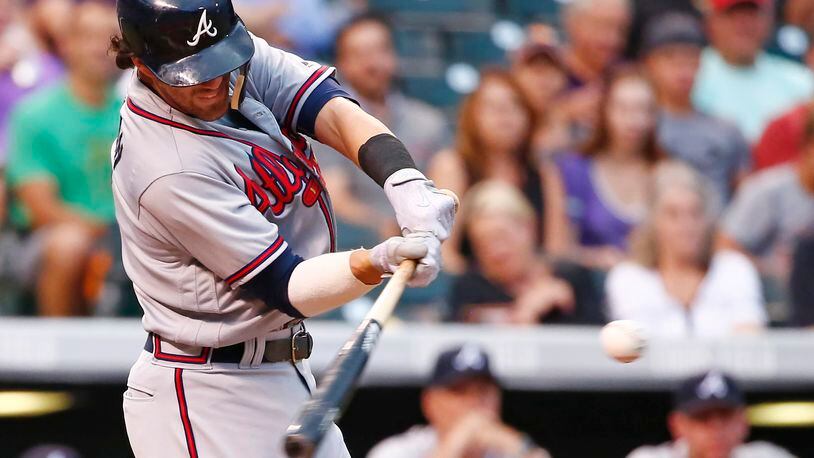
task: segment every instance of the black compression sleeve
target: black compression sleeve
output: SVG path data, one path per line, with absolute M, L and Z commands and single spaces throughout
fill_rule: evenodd
M 407 168 L 417 168 L 413 159 L 402 142 L 394 136 L 390 134 L 378 134 L 367 141 L 360 149 L 358 155 L 360 166 L 364 172 L 374 180 L 378 184 L 383 187 L 386 180 L 396 171 Z

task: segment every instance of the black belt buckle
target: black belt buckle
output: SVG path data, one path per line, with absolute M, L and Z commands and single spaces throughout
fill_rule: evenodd
M 313 346 L 313 337 L 306 331 L 304 324 L 300 330 L 293 334 L 291 338 L 291 360 L 294 364 L 299 360 L 301 360 L 309 358 L 312 352 Z M 301 354 L 301 358 L 297 356 Z

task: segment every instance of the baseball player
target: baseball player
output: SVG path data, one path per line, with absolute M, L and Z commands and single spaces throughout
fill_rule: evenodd
M 454 200 L 439 191 L 418 171 L 404 146 L 381 123 L 360 109 L 334 79 L 334 70 L 276 49 L 249 33 L 228 0 L 119 0 L 117 5 L 121 36 L 111 39 L 119 67 L 135 67 L 121 115 L 120 133 L 112 149 L 114 199 L 122 236 L 124 263 L 144 312 L 143 324 L 149 335 L 143 351 L 130 372 L 123 405 L 128 437 L 137 458 L 210 457 L 281 457 L 284 431 L 316 385 L 307 362 L 313 343 L 302 321 L 363 295 L 407 258 L 420 261 L 410 285 L 422 287 L 434 279 L 439 269 L 440 242 L 448 236 L 454 217 Z M 335 253 L 335 228 L 330 202 L 305 134 L 330 145 L 358 165 L 385 190 L 404 233 L 370 249 Z M 348 457 L 340 431 L 334 425 L 317 453 L 321 457 Z

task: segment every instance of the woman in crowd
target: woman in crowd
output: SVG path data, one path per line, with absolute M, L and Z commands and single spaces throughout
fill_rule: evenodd
M 654 89 L 640 71 L 632 67 L 625 67 L 614 72 L 607 81 L 601 103 L 599 122 L 592 138 L 580 154 L 564 154 L 557 158 L 557 167 L 548 167 L 546 171 L 546 205 L 552 216 L 546 234 L 546 246 L 551 254 L 572 259 L 592 268 L 607 269 L 623 259 L 628 233 L 643 217 L 646 204 L 646 186 L 653 167 L 662 156 L 655 139 L 657 104 Z
M 715 337 L 759 330 L 765 326 L 767 319 L 763 304 L 760 281 L 757 271 L 745 256 L 734 251 L 724 250 L 712 253 L 713 211 L 710 207 L 710 195 L 702 178 L 687 166 L 674 162 L 665 162 L 657 168 L 652 181 L 648 216 L 632 237 L 632 260 L 617 265 L 609 274 L 606 285 L 610 316 L 615 319 L 630 319 L 642 323 L 652 335 Z
M 472 187 L 464 201 L 465 218 L 461 226 L 470 241 L 474 260 L 464 274 L 456 279 L 451 292 L 450 303 L 454 320 L 470 322 L 507 323 L 519 324 L 561 323 L 597 324 L 603 322 L 599 294 L 593 286 L 590 273 L 576 266 L 552 266 L 541 257 L 538 240 L 537 219 L 533 208 L 517 188 L 498 180 L 486 180 Z
M 561 98 L 567 86 L 567 72 L 561 60 L 557 47 L 552 44 L 530 42 L 522 47 L 515 53 L 512 63 L 512 72 L 529 105 L 533 110 L 536 122 L 532 134 L 531 148 L 538 161 L 548 160 L 551 156 L 559 152 L 572 150 L 576 144 L 576 137 L 573 126 L 576 122 L 572 117 Z
M 439 188 L 450 189 L 463 197 L 469 187 L 482 180 L 495 179 L 508 183 L 520 189 L 533 205 L 535 214 L 541 221 L 544 213 L 541 175 L 531 156 L 530 147 L 534 117 L 517 84 L 508 72 L 501 70 L 490 70 L 483 73 L 479 87 L 463 101 L 460 111 L 459 124 L 455 148 L 438 153 L 429 165 L 429 175 Z M 459 230 L 453 232 L 452 239 L 443 246 L 445 268 L 452 272 L 461 272 L 465 266 L 465 260 L 460 251 L 462 237 Z

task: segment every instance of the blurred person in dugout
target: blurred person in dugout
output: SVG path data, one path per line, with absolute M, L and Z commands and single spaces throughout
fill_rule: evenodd
M 336 65 L 344 86 L 366 111 L 377 117 L 401 139 L 414 158 L 419 169 L 424 170 L 432 156 L 447 145 L 451 135 L 447 121 L 440 111 L 422 102 L 404 95 L 394 86 L 399 64 L 390 26 L 382 17 L 374 15 L 360 15 L 347 22 L 340 30 L 336 39 Z M 344 231 L 341 243 L 349 248 L 368 245 L 371 240 L 379 240 L 399 233 L 391 206 L 378 186 L 357 167 L 341 155 L 318 143 L 313 145 L 325 178 L 339 222 L 350 226 L 349 230 Z
M 566 68 L 567 82 L 566 92 L 558 102 L 560 111 L 571 123 L 572 134 L 579 141 L 584 141 L 590 134 L 597 122 L 597 107 L 600 102 L 603 80 L 610 69 L 622 60 L 632 16 L 632 6 L 630 0 L 573 0 L 565 4 L 561 11 L 560 19 L 566 35 L 566 43 L 563 49 L 562 58 Z
M 692 15 L 680 13 L 669 13 L 652 19 L 644 28 L 640 54 L 648 74 L 656 89 L 660 107 L 658 134 L 659 144 L 671 157 L 685 162 L 707 178 L 715 191 L 715 196 L 721 204 L 728 202 L 736 185 L 747 173 L 750 163 L 750 148 L 738 128 L 729 122 L 698 112 L 692 105 L 691 96 L 705 40 L 701 23 Z
M 627 248 L 627 237 L 631 229 L 643 219 L 646 211 L 646 190 L 653 167 L 663 156 L 656 142 L 657 102 L 655 90 L 642 72 L 635 67 L 619 67 L 608 76 L 599 109 L 599 122 L 591 140 L 581 151 L 561 155 L 556 158 L 556 166 L 547 166 L 545 176 L 546 211 L 550 214 L 546 228 L 546 248 L 551 255 L 572 260 L 593 269 L 606 270 L 624 259 Z
M 765 128 L 753 151 L 753 170 L 758 171 L 777 165 L 795 161 L 800 156 L 804 146 L 805 138 L 805 127 L 809 116 L 809 112 L 814 109 L 814 98 L 810 98 L 772 120 Z M 814 69 L 814 2 L 809 2 L 811 10 L 811 19 L 806 21 L 808 33 L 809 46 L 804 58 L 805 62 L 809 69 Z
M 737 125 L 750 143 L 756 142 L 769 121 L 795 105 L 810 98 L 814 92 L 814 78 L 809 70 L 801 65 L 786 59 L 768 54 L 763 48 L 771 33 L 774 23 L 773 0 L 707 0 L 705 18 L 710 44 L 702 54 L 701 67 L 694 90 L 693 100 L 697 108 L 710 115 L 729 120 Z
M 663 162 L 656 168 L 648 194 L 650 198 L 646 220 L 633 232 L 631 246 L 632 258 L 612 268 L 606 280 L 607 300 L 611 318 L 634 320 L 644 325 L 651 335 L 673 337 L 723 337 L 738 333 L 754 332 L 763 328 L 767 321 L 758 273 L 748 258 L 738 252 L 729 250 L 712 251 L 714 211 L 711 207 L 708 187 L 701 176 L 680 162 Z
M 541 252 L 537 237 L 537 220 L 533 208 L 519 190 L 504 182 L 489 180 L 477 184 L 469 190 L 462 206 L 466 209 L 462 227 L 472 245 L 473 259 L 465 273 L 454 280 L 449 301 L 455 321 L 531 325 L 540 323 L 551 324 L 600 324 L 605 321 L 601 310 L 601 298 L 593 284 L 591 275 L 587 270 L 573 264 L 548 262 Z
M 669 415 L 667 425 L 673 441 L 657 446 L 642 446 L 631 452 L 626 458 L 795 458 L 789 452 L 768 442 L 758 441 L 746 443 L 750 429 L 746 411 L 746 403 L 743 393 L 734 379 L 718 370 L 712 370 L 683 380 L 674 393 L 674 405 Z
M 546 223 L 543 196 L 543 184 L 541 171 L 531 151 L 534 114 L 523 95 L 523 91 L 509 72 L 498 69 L 490 69 L 483 72 L 477 89 L 465 98 L 460 106 L 457 136 L 454 148 L 442 151 L 431 161 L 428 175 L 438 187 L 452 190 L 462 198 L 470 187 L 481 181 L 492 179 L 502 181 L 518 188 L 531 203 L 538 221 L 537 243 L 542 243 Z M 460 226 L 455 226 L 448 242 L 442 248 L 445 269 L 454 273 L 464 272 L 471 249 Z M 463 207 L 458 217 L 463 219 L 466 211 Z
M 89 313 L 88 304 L 99 292 L 98 271 L 108 269 L 109 256 L 93 256 L 95 244 L 106 235 L 115 218 L 110 183 L 111 170 L 110 145 L 116 137 L 121 101 L 115 94 L 113 84 L 118 74 L 111 58 L 107 54 L 107 41 L 118 30 L 113 4 L 91 0 L 85 0 L 74 5 L 68 14 L 72 19 L 71 33 L 66 34 L 61 45 L 67 68 L 66 79 L 34 94 L 12 112 L 9 129 L 9 157 L 6 171 L 10 205 L 10 220 L 19 237 L 19 243 L 2 255 L 13 261 L 14 275 L 20 285 L 34 290 L 38 314 L 50 316 L 80 315 Z
M 549 454 L 533 442 L 529 437 L 505 424 L 500 418 L 501 406 L 501 388 L 491 369 L 488 355 L 479 347 L 473 344 L 467 344 L 443 352 L 438 356 L 430 382 L 421 395 L 421 410 L 430 425 L 413 427 L 404 433 L 384 440 L 370 451 L 366 458 L 549 458 Z
M 797 160 L 766 169 L 752 175 L 743 182 L 722 219 L 718 242 L 720 246 L 739 251 L 751 257 L 756 263 L 762 275 L 769 298 L 781 302 L 786 299 L 786 288 L 789 278 L 794 248 L 799 238 L 814 229 L 814 113 L 809 112 L 804 130 L 804 138 L 802 154 Z M 779 310 L 780 318 L 785 318 L 785 311 Z

